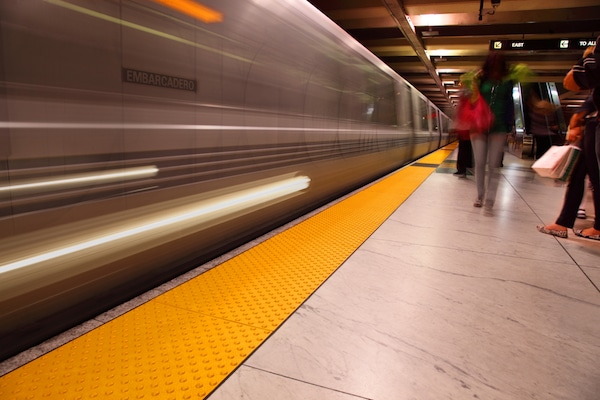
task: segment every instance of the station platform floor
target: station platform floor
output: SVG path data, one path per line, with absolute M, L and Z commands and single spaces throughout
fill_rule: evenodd
M 462 179 L 455 177 L 456 144 L 452 144 L 388 176 L 184 276 L 41 345 L 0 364 L 0 399 L 106 399 L 235 399 L 420 400 L 461 399 L 510 400 L 600 400 L 600 242 L 577 237 L 570 231 L 566 240 L 539 233 L 535 225 L 554 221 L 562 203 L 565 185 L 536 175 L 530 168 L 531 162 L 506 153 L 494 213 L 473 207 L 475 184 L 473 176 Z M 587 199 L 587 219 L 577 220 L 576 227 L 592 226 L 593 204 Z

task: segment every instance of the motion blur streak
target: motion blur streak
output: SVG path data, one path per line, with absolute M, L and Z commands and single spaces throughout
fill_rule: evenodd
M 154 176 L 160 171 L 154 166 L 149 167 L 131 168 L 105 172 L 89 174 L 76 174 L 65 176 L 59 179 L 53 179 L 49 180 L 14 184 L 6 186 L 0 186 L 0 192 L 6 192 L 10 191 L 44 189 L 49 187 L 78 185 L 86 183 L 91 183 L 110 182 Z
M 157 219 L 148 223 L 83 242 L 10 263 L 0 266 L 0 274 L 36 264 L 112 242 L 127 238 L 197 218 L 204 217 L 211 214 L 229 210 L 233 212 L 244 208 L 248 208 L 292 194 L 308 188 L 311 179 L 305 176 L 300 176 L 262 185 L 251 189 L 242 190 L 228 195 L 223 195 L 203 202 L 190 210 L 177 213 L 167 218 Z
M 302 126 L 294 127 L 268 126 L 257 126 L 239 125 L 235 126 L 221 125 L 159 124 L 145 124 L 141 123 L 135 124 L 128 124 L 118 123 L 112 124 L 90 123 L 61 123 L 39 122 L 0 122 L 0 128 L 21 129 L 136 129 L 159 130 L 163 129 L 180 130 L 211 130 L 234 131 L 240 130 L 249 131 L 292 131 L 341 132 L 362 132 L 365 130 L 355 129 L 331 128 L 310 128 Z
M 191 46 L 222 55 L 223 56 L 242 61 L 252 63 L 252 60 L 232 54 L 191 41 L 184 39 L 180 37 L 162 32 L 148 27 L 110 16 L 60 0 L 43 0 L 54 5 L 59 6 L 93 17 L 121 25 L 128 28 L 134 29 L 153 35 Z
M 223 14 L 204 6 L 189 0 L 154 0 L 155 2 L 166 6 L 207 23 L 223 22 Z

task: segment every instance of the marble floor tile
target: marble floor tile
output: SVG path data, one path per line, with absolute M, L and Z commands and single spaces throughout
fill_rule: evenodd
M 583 271 L 590 280 L 596 287 L 600 292 L 600 267 L 585 267 L 585 266 L 581 268 Z
M 242 366 L 218 388 L 218 390 L 207 398 L 209 400 L 230 400 L 234 399 L 255 400 L 361 400 L 366 400 L 365 398 L 295 380 L 275 374 L 250 367 Z
M 470 398 L 493 399 L 592 399 L 598 389 L 596 365 L 600 352 L 600 295 L 580 275 L 567 280 L 568 272 L 539 265 L 529 266 L 542 272 L 525 271 L 507 257 L 496 256 L 495 269 L 474 274 L 461 265 L 455 251 L 447 250 L 444 259 L 457 261 L 446 269 L 413 246 L 412 257 L 407 261 L 368 251 L 357 252 L 335 275 L 248 360 L 248 365 L 321 386 L 374 399 L 457 399 Z M 569 376 L 569 382 L 557 381 L 557 376 Z
M 539 233 L 535 228 L 540 222 L 530 215 L 522 213 L 495 211 L 494 217 L 488 217 L 481 214 L 479 210 L 472 207 L 466 211 L 452 211 L 441 207 L 429 208 L 425 212 L 418 202 L 411 203 L 407 202 L 372 236 L 375 238 L 382 238 L 389 241 L 396 241 L 438 247 L 447 247 L 473 251 L 480 253 L 501 254 L 534 259 L 568 262 L 570 258 L 560 246 L 556 246 L 556 239 L 550 236 Z
M 561 208 L 565 184 L 539 177 L 529 169 L 530 162 L 507 154 L 493 214 L 489 215 L 471 205 L 475 195 L 475 178 L 459 179 L 447 173 L 435 173 L 408 198 L 393 214 L 246 362 L 211 398 L 292 398 L 308 387 L 305 398 L 314 398 L 314 387 L 326 391 L 315 396 L 328 399 L 338 395 L 377 400 L 419 399 L 566 400 L 599 400 L 600 386 L 600 256 L 600 245 L 571 235 L 566 240 L 539 233 L 534 226 L 553 221 Z M 590 224 L 586 219 L 576 224 Z

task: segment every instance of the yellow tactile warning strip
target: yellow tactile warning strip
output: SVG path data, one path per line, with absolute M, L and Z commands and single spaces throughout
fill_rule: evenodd
M 0 399 L 158 399 L 204 399 L 229 375 L 329 277 L 394 211 L 436 169 L 419 167 L 415 164 L 399 171 L 201 275 L 0 378 Z M 418 164 L 440 164 L 454 148 L 450 145 L 419 160 Z
M 457 146 L 455 143 L 449 145 L 422 158 L 418 160 L 418 164 L 435 164 L 436 166 L 442 163 L 450 154 Z

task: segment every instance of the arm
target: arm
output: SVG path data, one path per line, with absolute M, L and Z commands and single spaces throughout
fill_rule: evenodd
M 586 89 L 591 89 L 600 86 L 600 67 L 599 69 L 600 49 L 597 45 L 586 49 L 583 56 L 576 65 L 574 65 L 564 78 L 563 85 L 567 90 L 578 91 Z M 600 36 L 596 41 L 600 40 Z
M 572 115 L 569 122 L 568 131 L 566 136 L 566 140 L 572 143 L 580 140 L 583 136 L 585 121 L 585 116 L 591 112 L 595 110 L 591 97 L 588 97 L 582 106 L 579 111 Z
M 584 118 L 587 113 L 583 111 L 572 115 L 569 123 L 568 130 L 566 136 L 566 140 L 571 143 L 577 142 L 582 139 L 583 135 L 583 122 Z

